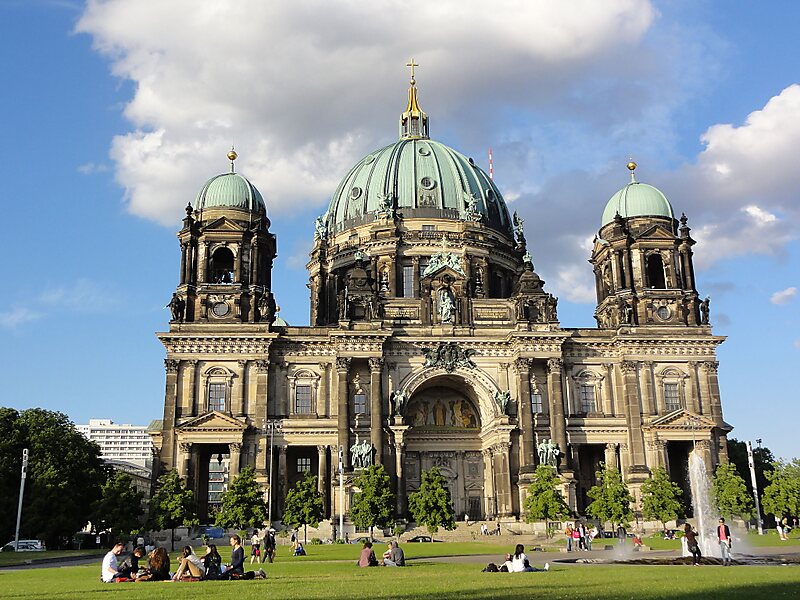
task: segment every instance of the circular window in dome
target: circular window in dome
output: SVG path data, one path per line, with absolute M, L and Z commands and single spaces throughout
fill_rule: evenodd
M 422 146 L 418 149 L 418 153 L 422 156 L 429 156 L 431 153 L 430 149 L 426 146 Z
M 671 313 L 670 309 L 666 306 L 660 306 L 656 308 L 655 313 L 658 318 L 666 322 L 671 317 Z
M 430 190 L 436 187 L 436 181 L 431 178 L 426 176 L 420 179 L 420 184 L 425 190 Z
M 471 157 L 469 157 L 468 161 L 471 166 L 475 167 L 476 165 L 474 159 Z
M 376 158 L 372 155 L 369 155 L 363 160 L 364 164 L 368 164 L 372 163 L 375 159 Z
M 357 187 L 353 187 L 350 192 L 350 198 L 352 199 L 356 199 L 360 197 L 362 193 L 362 192 L 361 188 Z
M 491 202 L 495 202 L 495 196 L 494 191 L 490 189 L 485 192 L 486 199 Z
M 229 313 L 230 309 L 229 305 L 224 302 L 216 302 L 212 307 L 212 311 L 215 317 L 225 317 Z

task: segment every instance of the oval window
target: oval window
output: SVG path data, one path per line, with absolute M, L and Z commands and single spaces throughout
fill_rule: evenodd
M 350 192 L 350 196 L 352 199 L 356 199 L 360 197 L 362 193 L 362 192 L 361 188 L 357 187 L 353 187 Z
M 426 177 L 422 177 L 420 181 L 420 185 L 425 189 L 429 190 L 433 189 L 436 185 L 436 181 L 429 177 L 425 176 Z
M 655 312 L 659 319 L 666 321 L 670 318 L 671 312 L 669 308 L 665 306 L 659 306 L 655 311 Z
M 373 155 L 369 155 L 363 160 L 364 164 L 369 164 L 375 160 L 375 158 Z
M 418 150 L 418 153 L 422 156 L 429 156 L 431 152 L 430 153 L 430 149 L 426 146 L 420 146 Z
M 224 317 L 229 313 L 230 309 L 227 303 L 223 302 L 218 302 L 213 305 L 212 310 L 213 314 L 218 317 Z

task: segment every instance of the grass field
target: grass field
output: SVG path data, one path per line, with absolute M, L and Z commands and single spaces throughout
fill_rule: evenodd
M 116 597 L 161 598 L 234 597 L 242 600 L 270 597 L 285 599 L 416 598 L 481 600 L 492 598 L 522 599 L 537 598 L 580 599 L 692 599 L 700 597 L 750 600 L 796 598 L 800 595 L 800 567 L 724 567 L 593 565 L 552 565 L 549 573 L 481 573 L 481 564 L 456 562 L 437 562 L 420 558 L 401 569 L 382 568 L 360 569 L 354 565 L 359 546 L 316 546 L 309 557 L 293 558 L 279 555 L 276 563 L 263 566 L 268 574 L 267 580 L 258 581 L 179 583 L 163 582 L 103 584 L 98 581 L 99 565 L 15 571 L 0 571 L 0 598 L 80 598 L 84 599 Z M 466 544 L 404 544 L 408 558 L 436 555 L 506 551 L 506 545 Z M 541 567 L 541 560 L 533 553 L 534 563 Z
M 0 566 L 4 566 L 24 564 L 32 560 L 36 561 L 57 558 L 97 554 L 102 552 L 102 550 L 95 549 L 93 550 L 74 550 L 31 552 L 4 552 L 0 553 Z

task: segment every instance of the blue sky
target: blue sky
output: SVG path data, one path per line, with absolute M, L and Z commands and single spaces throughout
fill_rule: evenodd
M 0 0 L 0 62 L 3 72 L 1 161 L 7 268 L 0 318 L 0 358 L 8 374 L 0 391 L 0 405 L 60 409 L 78 423 L 95 416 L 142 424 L 162 415 L 164 352 L 153 333 L 167 328 L 167 303 L 176 283 L 180 256 L 174 234 L 180 225 L 181 209 L 211 176 L 226 169 L 225 153 L 232 142 L 240 153 L 239 168 L 264 193 L 279 245 L 274 284 L 283 317 L 295 325 L 308 323 L 305 264 L 314 219 L 346 170 L 366 152 L 393 141 L 407 83 L 406 60 L 415 55 L 422 107 L 431 115 L 432 136 L 485 163 L 486 149 L 494 148 L 496 181 L 514 209 L 523 213 L 538 272 L 558 297 L 562 326 L 593 326 L 592 282 L 587 249 L 607 199 L 628 180 L 624 166 L 630 154 L 639 162 L 638 178 L 662 189 L 678 212 L 686 212 L 695 237 L 699 292 L 711 295 L 714 332 L 728 337 L 719 352 L 724 414 L 740 439 L 760 438 L 780 456 L 796 456 L 797 390 L 788 377 L 800 365 L 800 261 L 797 150 L 800 145 L 800 44 L 793 26 L 800 21 L 800 5 L 794 2 L 570 2 L 492 2 L 419 4 L 414 22 L 398 18 L 403 4 L 309 2 L 299 7 L 256 2 L 188 2 Z

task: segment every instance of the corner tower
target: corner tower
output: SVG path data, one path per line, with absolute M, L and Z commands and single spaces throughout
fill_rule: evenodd
M 611 197 L 604 210 L 600 230 L 594 241 L 594 248 L 589 262 L 593 265 L 596 282 L 597 304 L 595 315 L 599 328 L 654 325 L 673 326 L 694 326 L 708 323 L 707 312 L 699 301 L 695 285 L 692 250 L 695 241 L 690 237 L 685 214 L 676 220 L 670 203 L 662 192 L 653 186 L 637 181 L 635 175 L 636 163 L 628 162 L 631 181 Z
M 228 153 L 230 171 L 211 178 L 202 187 L 196 198 L 194 207 L 188 203 L 182 229 L 177 234 L 181 247 L 180 281 L 170 303 L 173 323 L 188 322 L 218 323 L 249 322 L 272 323 L 275 317 L 275 301 L 272 293 L 271 271 L 276 252 L 276 237 L 269 230 L 270 224 L 262 195 L 249 180 L 235 172 L 234 163 L 238 155 L 233 149 Z

